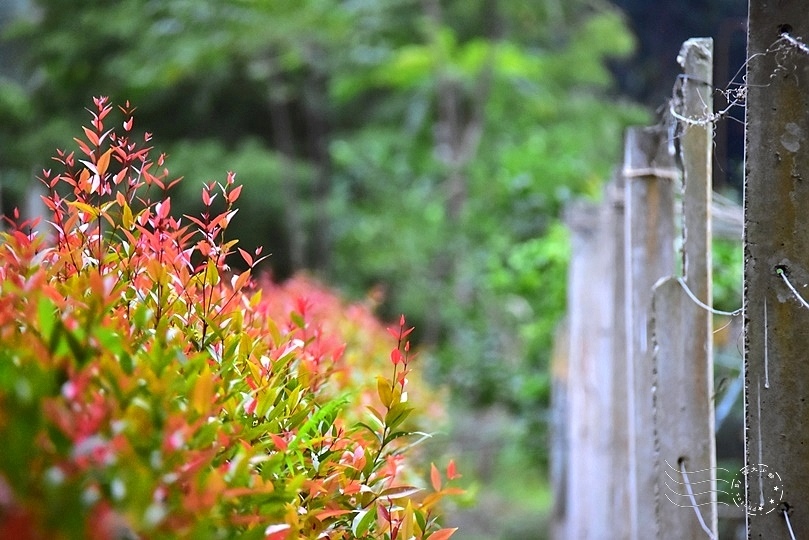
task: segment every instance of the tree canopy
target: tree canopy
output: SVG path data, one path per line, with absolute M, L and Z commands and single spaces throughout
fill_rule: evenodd
M 233 169 L 244 186 L 242 209 L 231 227 L 246 251 L 263 244 L 272 255 L 266 263 L 279 280 L 307 269 L 355 296 L 370 295 L 384 314 L 406 312 L 422 331 L 433 376 L 453 385 L 458 396 L 473 404 L 503 403 L 522 412 L 541 410 L 547 399 L 547 364 L 553 331 L 564 309 L 567 241 L 558 213 L 572 195 L 597 196 L 616 159 L 625 125 L 645 121 L 648 113 L 616 96 L 607 62 L 630 54 L 635 44 L 621 12 L 606 2 L 592 0 L 512 2 L 489 0 L 127 0 L 88 3 L 80 0 L 39 0 L 3 31 L 19 68 L 0 80 L 0 175 L 5 211 L 23 202 L 33 171 L 49 167 L 46 157 L 65 137 L 91 96 L 103 94 L 138 107 L 138 119 L 166 143 L 172 171 L 202 182 Z M 200 210 L 193 181 L 191 190 L 172 193 L 177 215 Z

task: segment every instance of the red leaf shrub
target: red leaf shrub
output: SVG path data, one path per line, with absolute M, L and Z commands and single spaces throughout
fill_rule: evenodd
M 406 398 L 415 378 L 410 371 L 411 354 L 405 318 L 392 332 L 398 342 L 392 354 L 385 328 L 361 305 L 348 305 L 309 278 L 298 278 L 286 284 L 255 283 L 252 272 L 262 253 L 237 252 L 251 269 L 236 274 L 227 266 L 237 241 L 225 237 L 241 190 L 231 172 L 224 183 L 211 183 L 202 188 L 203 214 L 174 219 L 168 191 L 177 181 L 169 178 L 162 154 L 155 163 L 132 134 L 132 107 L 122 107 L 122 132 L 105 126 L 113 109 L 106 98 L 97 98 L 83 139 L 76 139 L 80 153 L 57 152 L 58 171 L 43 171 L 51 239 L 35 232 L 40 224 L 12 219 L 0 245 L 0 486 L 0 538 L 363 538 L 447 538 L 454 530 L 437 528 L 434 509 L 441 497 L 459 492 L 447 486 L 432 467 L 432 491 L 411 486 L 404 443 L 430 415 L 427 389 L 419 389 L 420 400 Z

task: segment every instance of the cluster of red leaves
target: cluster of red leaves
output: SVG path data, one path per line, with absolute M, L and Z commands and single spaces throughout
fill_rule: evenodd
M 405 318 L 392 331 L 398 344 L 384 360 L 394 374 L 369 386 L 384 331 L 363 306 L 344 306 L 336 296 L 305 278 L 286 285 L 256 284 L 252 273 L 262 253 L 241 251 L 226 235 L 241 190 L 231 172 L 224 183 L 205 184 L 202 191 L 203 215 L 173 218 L 168 192 L 175 183 L 164 168 L 164 155 L 151 162 L 150 148 L 134 141 L 132 107 L 124 105 L 121 130 L 106 127 L 113 108 L 106 98 L 97 98 L 77 153 L 58 151 L 58 171 L 45 170 L 39 179 L 47 186 L 48 223 L 19 222 L 16 212 L 0 244 L 0 438 L 4 446 L 0 467 L 0 538 L 117 538 L 135 536 L 154 538 L 327 538 L 446 539 L 455 529 L 440 529 L 436 522 L 436 503 L 459 490 L 445 483 L 458 476 L 451 462 L 443 475 L 433 464 L 429 477 L 432 490 L 414 486 L 406 472 L 406 441 L 413 437 L 413 416 L 428 416 L 408 395 L 411 355 Z M 226 260 L 239 255 L 250 269 L 233 273 Z

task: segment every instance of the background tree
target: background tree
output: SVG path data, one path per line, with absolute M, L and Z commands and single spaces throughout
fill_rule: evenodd
M 614 90 L 607 61 L 631 54 L 634 42 L 623 15 L 607 2 L 542 0 L 521 3 L 492 0 L 383 0 L 338 2 L 334 0 L 126 0 L 88 4 L 79 0 L 41 0 L 5 31 L 6 39 L 25 53 L 22 67 L 0 84 L 0 166 L 5 212 L 22 201 L 32 174 L 65 138 L 90 96 L 102 94 L 137 105 L 139 121 L 167 144 L 172 173 L 205 181 L 215 171 L 235 170 L 244 187 L 240 212 L 230 229 L 246 251 L 263 244 L 272 255 L 266 263 L 278 280 L 305 268 L 354 296 L 370 295 L 384 316 L 404 312 L 418 327 L 428 350 L 421 359 L 434 378 L 451 385 L 458 403 L 473 407 L 501 404 L 513 413 L 519 436 L 510 441 L 535 463 L 543 462 L 550 347 L 554 329 L 564 310 L 567 239 L 558 214 L 570 196 L 597 196 L 616 159 L 625 125 L 649 120 L 647 112 L 621 99 Z M 190 189 L 172 194 L 177 213 L 198 214 L 195 182 L 184 182 Z

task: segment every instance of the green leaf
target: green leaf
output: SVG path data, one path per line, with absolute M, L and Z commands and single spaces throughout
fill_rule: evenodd
M 89 356 L 89 351 L 85 344 L 81 343 L 80 339 L 83 340 L 83 336 L 80 338 L 76 336 L 77 333 L 81 333 L 81 329 L 77 329 L 74 333 L 67 329 L 61 321 L 59 321 L 58 325 L 65 337 L 71 353 L 79 365 L 83 365 L 87 360 Z
M 381 434 L 376 430 L 369 425 L 363 422 L 358 422 L 357 425 L 361 427 L 366 429 L 369 432 L 381 443 L 383 443 L 383 440 Z
M 392 430 L 403 422 L 410 414 L 414 410 L 406 403 L 396 403 L 387 413 L 385 417 L 385 424 L 388 429 Z
M 383 446 L 385 446 L 394 440 L 411 435 L 414 432 L 406 431 L 398 431 L 390 434 L 386 437 L 383 442 Z
M 325 404 L 301 426 L 296 436 L 290 444 L 290 449 L 294 450 L 298 448 L 301 443 L 307 440 L 324 419 L 333 419 L 335 414 L 348 403 L 347 397 L 342 397 L 330 401 Z M 328 422 L 330 428 L 333 422 Z
M 103 347 L 104 348 L 110 351 L 115 355 L 120 355 L 123 353 L 123 349 L 121 337 L 118 333 L 111 329 L 103 326 L 100 326 L 94 329 L 94 335 Z
M 43 339 L 48 339 L 49 348 L 53 349 L 53 345 L 51 341 L 53 337 L 53 333 L 55 325 L 55 320 L 57 316 L 56 307 L 52 300 L 44 295 L 39 298 L 37 305 L 37 313 L 40 331 Z
M 382 376 L 377 376 L 377 384 L 378 394 L 381 402 L 386 408 L 390 408 L 393 401 L 393 395 L 392 384 L 390 380 Z
M 357 512 L 357 514 L 352 521 L 352 533 L 355 538 L 363 537 L 368 531 L 375 518 L 375 513 L 372 506 L 371 508 L 366 508 Z
M 125 352 L 120 356 L 119 362 L 122 368 L 127 375 L 132 375 L 134 368 L 134 363 L 131 355 Z
M 378 426 L 380 430 L 384 427 L 384 415 L 372 406 L 366 406 L 367 410 L 371 413 L 373 419 L 378 422 Z
M 306 325 L 304 318 L 299 313 L 295 312 L 291 312 L 290 314 L 290 318 L 293 323 L 300 329 L 304 329 Z

